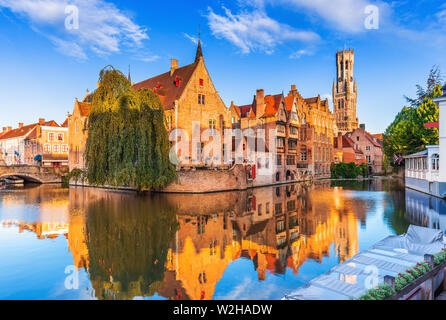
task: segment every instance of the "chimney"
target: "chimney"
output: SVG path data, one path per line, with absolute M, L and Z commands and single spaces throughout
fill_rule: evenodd
M 12 130 L 12 127 L 10 126 L 8 126 L 7 130 L 8 132 Z
M 23 128 L 23 123 L 19 123 L 19 128 Z
M 265 111 L 264 93 L 264 89 L 258 89 L 256 93 L 256 98 L 255 96 L 256 104 L 256 117 L 258 118 L 264 115 Z
M 292 85 L 291 86 L 291 91 L 296 91 L 296 85 L 294 84 Z
M 39 125 L 44 125 L 45 123 L 45 119 L 43 118 L 39 118 Z
M 365 124 L 360 124 L 360 129 L 365 130 Z
M 175 70 L 178 69 L 178 60 L 174 59 L 171 59 L 171 66 L 170 75 L 172 76 Z
M 7 130 L 7 128 L 5 127 L 2 128 L 2 133 L 5 133 Z

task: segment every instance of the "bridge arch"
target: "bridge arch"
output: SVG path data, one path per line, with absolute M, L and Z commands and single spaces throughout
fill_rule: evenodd
M 26 182 L 32 183 L 36 183 L 43 184 L 43 181 L 38 177 L 32 175 L 26 174 L 2 174 L 4 175 L 0 175 L 0 180 L 4 179 L 13 178 L 23 179 Z

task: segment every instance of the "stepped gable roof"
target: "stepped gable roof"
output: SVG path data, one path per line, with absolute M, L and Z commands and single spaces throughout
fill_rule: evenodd
M 185 88 L 193 74 L 199 62 L 193 62 L 195 63 L 176 69 L 171 75 L 170 71 L 138 83 L 133 86 L 134 90 L 149 89 L 158 95 L 163 105 L 164 109 L 169 109 L 174 108 L 175 101 L 179 99 L 183 93 Z
M 33 124 L 14 129 L 7 132 L 0 136 L 0 139 L 9 139 L 27 136 L 39 125 L 39 123 L 35 123 Z M 60 127 L 54 120 L 44 122 L 44 126 L 47 126 Z

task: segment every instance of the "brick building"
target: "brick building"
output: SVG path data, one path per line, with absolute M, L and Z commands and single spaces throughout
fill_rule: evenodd
M 72 114 L 68 118 L 68 123 L 69 147 L 70 151 L 69 156 L 69 165 L 70 171 L 74 169 L 78 169 L 83 170 L 85 169 L 84 157 L 83 156 L 85 150 L 88 134 L 88 128 L 87 123 L 90 111 L 91 105 L 88 101 L 91 96 L 87 94 L 83 101 L 81 102 L 76 99 L 74 108 Z
M 362 163 L 366 163 L 366 159 L 364 154 L 356 143 L 352 139 L 345 135 L 343 135 L 340 132 L 337 137 L 334 138 L 334 162 L 337 163 L 342 163 L 340 162 L 349 163 L 353 162 L 357 165 L 361 165 Z
M 212 133 L 215 130 L 223 134 L 225 128 L 231 129 L 230 114 L 214 85 L 205 64 L 200 40 L 199 42 L 194 63 L 182 67 L 178 67 L 178 60 L 171 59 L 171 68 L 167 72 L 135 84 L 133 89 L 137 90 L 145 88 L 152 90 L 159 96 L 164 107 L 167 124 L 167 128 L 170 134 L 175 129 L 182 129 L 183 135 L 176 130 L 176 135 L 171 137 L 176 147 L 176 151 L 183 165 L 212 165 L 217 155 L 218 151 L 208 153 L 211 157 L 205 158 L 203 151 L 205 143 L 214 139 Z M 210 138 L 201 136 L 208 128 L 210 132 Z M 199 132 L 201 137 L 194 140 L 193 132 Z M 221 156 L 223 153 L 223 141 L 219 145 Z
M 364 154 L 368 168 L 370 174 L 383 172 L 383 159 L 384 155 L 383 146 L 380 140 L 368 133 L 365 128 L 365 124 L 361 124 L 359 128 L 353 131 L 346 134 L 347 137 L 354 141 L 354 142 Z
M 12 130 L 12 127 L 4 128 L 0 137 L 0 148 L 5 165 L 31 165 L 54 166 L 63 166 L 68 165 L 68 129 L 60 126 L 54 121 L 45 121 L 45 119 L 39 119 L 39 122 L 25 126 L 20 122 L 18 128 Z

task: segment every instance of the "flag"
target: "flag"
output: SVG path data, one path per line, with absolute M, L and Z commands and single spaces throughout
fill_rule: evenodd
M 19 157 L 21 155 L 16 151 L 14 151 L 15 156 Z
M 396 163 L 399 159 L 394 153 L 394 158 L 393 156 L 394 160 L 394 164 L 396 164 Z
M 401 163 L 403 160 L 404 159 L 400 156 L 398 161 L 398 165 L 401 165 Z

